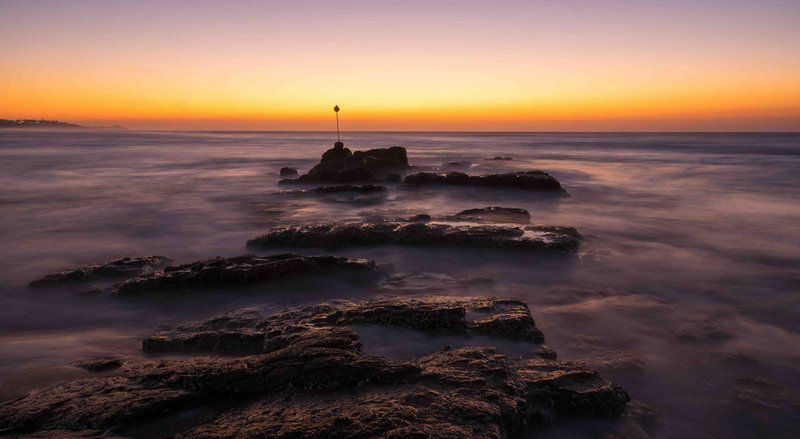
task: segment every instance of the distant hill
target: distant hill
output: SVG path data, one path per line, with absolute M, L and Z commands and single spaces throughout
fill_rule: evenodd
M 18 119 L 14 120 L 6 119 L 0 119 L 0 129 L 5 128 L 70 128 L 93 129 L 125 129 L 122 127 L 117 125 L 113 126 L 86 126 L 54 120 L 34 119 Z

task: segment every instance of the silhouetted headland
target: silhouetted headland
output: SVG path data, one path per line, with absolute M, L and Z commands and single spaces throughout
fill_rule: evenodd
M 78 129 L 112 129 L 117 130 L 126 129 L 123 127 L 118 125 L 108 126 L 87 126 L 71 123 L 56 120 L 34 119 L 0 119 L 0 129 L 7 128 L 22 128 L 45 129 L 63 128 Z

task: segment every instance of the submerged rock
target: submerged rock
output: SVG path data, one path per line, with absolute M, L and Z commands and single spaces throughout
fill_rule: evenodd
M 373 261 L 331 256 L 306 256 L 295 254 L 280 254 L 269 256 L 260 256 L 248 255 L 229 258 L 215 258 L 182 265 L 168 267 L 162 271 L 128 280 L 116 286 L 112 293 L 119 296 L 193 291 L 214 288 L 243 288 L 263 285 L 269 282 L 320 275 L 335 275 L 348 276 L 361 280 L 372 280 L 383 276 Z
M 280 247 L 336 248 L 357 246 L 392 245 L 491 248 L 504 249 L 575 251 L 580 247 L 580 236 L 574 228 L 551 226 L 535 226 L 517 227 L 505 225 L 465 225 L 431 222 L 356 222 L 346 223 L 318 224 L 305 226 L 294 226 L 275 228 L 265 234 L 248 240 L 247 247 L 253 249 Z
M 115 280 L 146 275 L 169 265 L 173 261 L 163 256 L 147 256 L 134 258 L 126 257 L 111 262 L 92 264 L 59 273 L 50 274 L 29 284 L 30 287 L 38 288 L 43 287 L 53 287 L 65 284 Z
M 386 179 L 390 176 L 397 174 L 397 170 L 403 170 L 408 168 L 408 160 L 405 148 L 397 146 L 392 147 L 352 152 L 342 144 L 330 149 L 323 154 L 320 163 L 315 166 L 307 173 L 295 179 L 283 180 L 279 183 L 309 183 L 328 182 L 337 183 L 374 182 Z
M 280 169 L 280 176 L 283 177 L 289 177 L 295 176 L 299 175 L 297 169 L 288 167 L 284 167 Z
M 250 311 L 226 320 L 223 315 L 185 328 L 184 336 L 203 333 L 259 333 L 265 339 L 258 352 L 243 356 L 199 357 L 128 364 L 124 376 L 90 378 L 73 381 L 0 405 L 0 429 L 7 434 L 100 430 L 124 436 L 126 430 L 206 404 L 214 404 L 222 412 L 213 419 L 204 419 L 178 433 L 185 437 L 507 437 L 548 426 L 553 420 L 579 416 L 620 416 L 630 398 L 625 391 L 580 364 L 541 358 L 520 359 L 504 356 L 492 347 L 447 348 L 423 357 L 402 361 L 362 354 L 359 336 L 345 325 L 364 323 L 407 327 L 423 331 L 490 334 L 495 337 L 527 340 L 535 351 L 541 338 L 526 305 L 516 300 L 473 297 L 428 297 L 387 298 L 360 302 L 347 301 L 304 306 L 264 317 Z M 467 320 L 467 312 L 481 314 L 480 319 Z
M 79 361 L 71 364 L 76 367 L 81 368 L 90 372 L 103 372 L 113 370 L 122 367 L 123 363 L 122 359 L 97 359 L 93 360 L 89 360 Z
M 323 186 L 313 189 L 313 192 L 319 194 L 331 194 L 351 192 L 364 194 L 365 193 L 376 193 L 385 192 L 388 190 L 385 186 L 369 184 L 370 185 L 351 185 Z
M 460 172 L 432 173 L 426 172 L 409 175 L 404 180 L 405 184 L 418 186 L 429 185 L 449 185 L 495 187 L 503 187 L 535 191 L 556 192 L 564 192 L 559 182 L 552 176 L 542 171 L 528 171 L 524 172 L 514 172 L 502 174 L 476 175 L 470 175 Z
M 509 156 L 495 156 L 493 157 L 485 159 L 488 161 L 509 161 L 513 160 L 513 158 Z
M 441 164 L 435 171 L 445 171 L 455 169 L 463 169 L 471 167 L 472 163 L 468 161 L 453 161 L 447 162 Z
M 518 223 L 523 224 L 529 224 L 531 220 L 530 214 L 527 210 L 519 208 L 497 207 L 488 207 L 464 210 L 455 215 L 456 218 L 467 219 L 473 219 L 488 220 L 498 222 Z

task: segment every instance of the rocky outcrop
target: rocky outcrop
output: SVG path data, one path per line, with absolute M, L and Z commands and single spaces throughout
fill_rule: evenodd
M 305 247 L 330 249 L 343 247 L 389 245 L 398 245 L 516 249 L 532 251 L 546 250 L 575 252 L 580 246 L 580 236 L 574 228 L 551 226 L 531 226 L 519 227 L 504 225 L 461 225 L 457 223 L 432 222 L 365 222 L 320 224 L 305 226 L 294 226 L 275 228 L 265 234 L 248 240 L 247 245 L 250 249 Z
M 291 177 L 299 175 L 297 169 L 288 167 L 284 167 L 280 169 L 280 176 L 283 177 Z
M 152 273 L 169 265 L 171 260 L 162 256 L 148 256 L 134 258 L 126 257 L 111 262 L 92 264 L 59 273 L 50 274 L 38 280 L 31 282 L 28 286 L 36 288 L 61 286 L 59 285 L 116 280 L 140 276 Z
M 161 271 L 128 280 L 114 287 L 112 294 L 119 296 L 130 296 L 148 294 L 175 293 L 217 288 L 240 288 L 256 287 L 270 282 L 298 278 L 306 278 L 321 275 L 336 275 L 359 281 L 374 280 L 383 276 L 373 261 L 330 256 L 306 256 L 294 254 L 281 254 L 263 257 L 250 255 L 228 258 L 215 258 L 182 265 L 168 267 Z
M 143 361 L 125 366 L 124 375 L 75 380 L 0 406 L 0 429 L 8 434 L 71 432 L 77 436 L 95 429 L 124 436 L 128 429 L 210 403 L 221 411 L 217 417 L 186 426 L 178 434 L 184 437 L 514 437 L 527 430 L 546 428 L 556 417 L 562 420 L 576 416 L 619 416 L 630 399 L 625 391 L 580 364 L 536 357 L 524 359 L 505 356 L 492 347 L 446 348 L 420 358 L 402 361 L 362 354 L 359 337 L 347 324 L 394 325 L 425 331 L 481 334 L 526 341 L 534 351 L 542 340 L 524 303 L 507 299 L 428 296 L 325 303 L 291 309 L 266 317 L 251 310 L 183 327 L 183 337 L 203 333 L 260 333 L 264 339 L 258 351 L 244 356 L 205 356 L 165 361 Z M 467 320 L 468 313 L 477 313 L 481 318 Z M 177 334 L 165 334 L 165 340 L 176 340 Z
M 473 219 L 504 223 L 510 223 L 529 224 L 531 220 L 530 214 L 527 210 L 519 208 L 497 207 L 485 207 L 465 210 L 456 214 L 455 217 L 460 219 L 467 220 Z
M 502 174 L 476 175 L 470 175 L 459 172 L 435 173 L 424 172 L 406 176 L 404 180 L 405 184 L 416 186 L 445 185 L 490 187 L 499 187 L 535 191 L 563 193 L 564 191 L 559 182 L 552 176 L 542 171 L 528 171 L 526 172 L 514 172 Z
M 315 166 L 307 173 L 298 178 L 281 180 L 281 184 L 298 183 L 317 183 L 322 182 L 339 183 L 372 182 L 382 181 L 393 178 L 398 172 L 408 168 L 408 160 L 405 148 L 397 146 L 393 147 L 352 152 L 342 144 L 338 144 L 323 154 L 320 163 Z

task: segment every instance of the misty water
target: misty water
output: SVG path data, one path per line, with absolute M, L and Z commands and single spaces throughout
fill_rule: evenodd
M 286 285 L 277 290 L 243 294 L 220 291 L 171 299 L 124 299 L 65 291 L 28 290 L 25 284 L 48 273 L 125 256 L 165 255 L 180 263 L 209 257 L 245 254 L 245 240 L 273 226 L 422 213 L 445 215 L 476 207 L 497 206 L 527 208 L 535 223 L 575 226 L 585 237 L 577 257 L 554 257 L 485 250 L 385 247 L 326 251 L 309 249 L 297 252 L 310 254 L 329 253 L 369 258 L 411 275 L 403 288 L 384 288 L 379 292 L 506 296 L 526 300 L 548 344 L 565 360 L 583 361 L 659 413 L 655 437 L 798 437 L 800 427 L 800 134 L 564 134 L 354 133 L 342 139 L 351 150 L 398 145 L 407 147 L 411 164 L 433 169 L 449 162 L 463 162 L 452 169 L 476 174 L 541 169 L 556 176 L 571 196 L 559 197 L 499 189 L 442 187 L 412 190 L 390 184 L 387 196 L 348 199 L 342 195 L 318 197 L 297 194 L 277 184 L 279 168 L 289 165 L 306 172 L 333 143 L 330 133 L 140 132 L 44 132 L 0 131 L 0 399 L 5 400 L 89 373 L 69 365 L 72 361 L 109 356 L 140 358 L 141 340 L 159 327 L 254 303 L 277 309 L 312 301 L 366 297 L 377 291 L 342 285 Z M 360 328 L 367 352 L 407 359 L 423 355 L 455 341 L 394 330 Z M 557 425 L 546 434 L 555 437 L 591 437 L 614 428 L 625 437 L 634 433 L 615 423 L 586 420 Z M 497 346 L 516 356 L 524 346 Z M 485 160 L 497 155 L 514 157 L 509 161 Z M 480 338 L 468 343 L 492 343 Z

